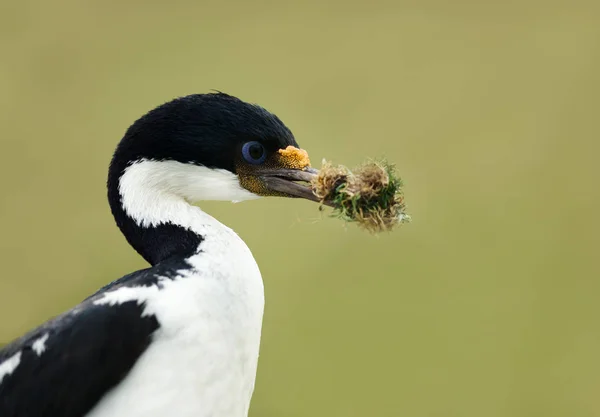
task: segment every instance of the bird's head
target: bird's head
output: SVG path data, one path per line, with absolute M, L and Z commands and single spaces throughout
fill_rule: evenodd
M 310 167 L 309 155 L 300 148 L 291 132 L 278 117 L 261 107 L 222 93 L 189 95 L 173 100 L 152 110 L 133 123 L 118 146 L 111 163 L 108 186 L 110 204 L 119 225 L 132 244 L 138 246 L 132 240 L 129 219 L 138 227 L 147 228 L 158 227 L 163 224 L 172 224 L 187 227 L 183 218 L 186 204 L 206 200 L 242 201 L 265 196 L 297 197 L 317 201 L 309 187 L 301 182 L 309 181 L 317 172 Z
M 292 133 L 278 117 L 257 105 L 247 103 L 222 93 L 192 95 L 179 98 L 155 108 L 135 122 L 129 129 L 117 149 L 112 165 L 122 175 L 120 187 L 123 193 L 128 176 L 144 177 L 145 184 L 159 182 L 165 192 L 177 194 L 191 202 L 203 200 L 221 200 L 238 201 L 265 196 L 299 197 L 317 201 L 308 187 L 301 185 L 297 181 L 309 181 L 316 171 L 310 167 L 310 162 L 307 152 L 300 149 Z

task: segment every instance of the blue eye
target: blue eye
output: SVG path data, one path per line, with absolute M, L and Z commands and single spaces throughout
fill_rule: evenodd
M 264 162 L 266 158 L 266 151 L 264 147 L 260 142 L 256 141 L 251 141 L 244 144 L 242 148 L 242 154 L 244 158 L 248 163 L 255 164 L 260 164 Z

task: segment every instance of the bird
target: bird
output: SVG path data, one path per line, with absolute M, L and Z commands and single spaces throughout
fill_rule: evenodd
M 128 128 L 112 156 L 108 172 L 107 197 L 115 222 L 131 247 L 149 263 L 149 267 L 113 280 L 69 310 L 49 320 L 0 349 L 0 417 L 167 417 L 247 417 L 254 388 L 258 361 L 264 305 L 264 290 L 261 272 L 248 246 L 234 231 L 202 210 L 197 202 L 215 200 L 239 202 L 268 196 L 299 198 L 319 202 L 308 184 L 318 173 L 288 127 L 277 116 L 262 107 L 219 91 L 175 98 L 147 112 Z

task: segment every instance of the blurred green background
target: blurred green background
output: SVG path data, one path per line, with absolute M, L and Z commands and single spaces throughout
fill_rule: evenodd
M 264 274 L 267 302 L 258 377 L 251 417 L 454 416 L 600 416 L 600 199 L 598 157 L 600 150 L 600 2 L 508 1 L 269 2 L 265 1 L 15 1 L 0 3 L 0 231 L 0 342 L 7 342 L 51 316 L 69 308 L 107 282 L 145 265 L 115 227 L 105 197 L 105 177 L 111 152 L 129 124 L 152 107 L 179 95 L 218 89 L 270 108 L 286 122 L 317 166 L 323 157 L 352 166 L 371 156 L 384 156 L 395 162 L 406 183 L 406 199 L 414 222 L 391 234 L 374 237 L 321 214 L 311 202 L 269 199 L 238 204 L 212 203 L 201 206 L 238 232 L 250 246 Z

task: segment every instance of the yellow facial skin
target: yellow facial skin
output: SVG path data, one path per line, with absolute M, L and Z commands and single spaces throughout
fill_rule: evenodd
M 268 156 L 264 163 L 257 165 L 249 164 L 242 160 L 237 161 L 236 168 L 239 179 L 240 185 L 249 191 L 258 195 L 265 196 L 286 196 L 284 194 L 270 190 L 267 188 L 257 173 L 258 170 L 281 169 L 291 169 L 302 170 L 310 167 L 310 160 L 307 151 L 295 147 L 290 145 L 284 149 L 280 149 Z

